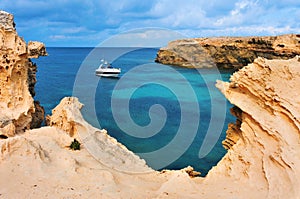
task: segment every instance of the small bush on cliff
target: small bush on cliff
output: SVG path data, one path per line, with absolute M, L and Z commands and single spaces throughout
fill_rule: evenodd
M 75 139 L 74 139 L 69 147 L 71 148 L 69 149 L 76 150 L 80 150 L 80 146 L 81 144 Z

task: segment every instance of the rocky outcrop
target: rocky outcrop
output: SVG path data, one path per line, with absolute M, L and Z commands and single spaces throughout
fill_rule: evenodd
M 107 134 L 106 130 L 100 130 L 93 127 L 84 120 L 80 112 L 83 105 L 76 98 L 70 97 L 64 98 L 47 119 L 49 126 L 37 129 L 29 130 L 24 133 L 14 136 L 15 132 L 21 132 L 33 123 L 33 113 L 43 114 L 42 109 L 38 109 L 38 103 L 34 104 L 29 87 L 30 82 L 28 53 L 25 42 L 16 35 L 12 18 L 8 13 L 0 12 L 0 23 L 7 19 L 0 28 L 1 45 L 0 58 L 0 133 L 0 143 L 0 198 L 150 198 L 286 198 L 290 199 L 299 198 L 300 194 L 300 153 L 300 105 L 300 96 L 297 92 L 300 88 L 300 56 L 287 60 L 270 60 L 262 58 L 255 59 L 254 63 L 242 68 L 231 77 L 230 82 L 217 81 L 217 86 L 231 103 L 235 105 L 230 111 L 237 117 L 236 123 L 229 125 L 226 138 L 222 145 L 229 150 L 216 167 L 211 170 L 205 178 L 195 177 L 200 174 L 190 167 L 177 171 L 167 171 L 157 172 L 148 167 L 145 162 Z M 75 151 L 70 149 L 70 144 L 76 137 L 82 145 L 80 150 Z M 206 58 L 207 64 L 211 61 Z M 32 78 L 36 67 L 31 74 Z
M 3 11 L 0 11 L 0 87 L 0 135 L 8 137 L 23 132 L 31 127 L 37 127 L 39 123 L 43 120 L 43 117 L 38 120 L 36 113 L 41 117 L 40 111 L 36 111 L 37 109 L 41 110 L 41 107 L 36 108 L 33 98 L 34 94 L 34 85 L 36 81 L 35 77 L 36 67 L 29 59 L 29 56 L 27 52 L 27 46 L 24 40 L 17 35 L 12 15 Z
M 81 116 L 80 110 L 83 106 L 84 105 L 80 103 L 77 98 L 71 97 L 66 97 L 61 100 L 61 101 L 52 111 L 52 115 L 47 115 L 46 118 L 46 125 L 49 126 L 53 126 L 60 129 L 69 134 L 70 137 L 73 137 L 78 138 L 77 129 L 76 125 L 77 126 L 78 124 L 84 122 L 81 120 L 83 120 Z
M 52 110 L 52 116 L 47 116 L 46 121 L 47 125 L 58 128 L 68 133 L 69 136 L 78 139 L 99 162 L 108 167 L 120 171 L 128 173 L 142 173 L 153 172 L 153 170 L 147 166 L 145 161 L 130 151 L 123 145 L 115 139 L 108 135 L 105 129 L 100 130 L 93 127 L 84 120 L 81 114 L 80 110 L 83 105 L 79 102 L 77 98 L 73 97 L 66 97 L 61 100 L 60 104 Z
M 27 48 L 28 52 L 29 59 L 30 58 L 38 58 L 40 56 L 46 56 L 48 55 L 46 51 L 45 45 L 41 42 L 35 41 L 29 41 L 28 44 Z
M 300 54 L 300 35 L 294 34 L 289 35 L 258 37 L 230 37 L 208 38 L 182 39 L 170 42 L 167 47 L 164 47 L 159 50 L 155 61 L 164 64 L 175 65 L 193 68 L 207 68 L 216 66 L 219 68 L 229 68 L 238 69 L 252 62 L 259 57 L 264 57 L 270 59 L 288 59 Z
M 234 73 L 230 80 L 231 84 L 219 81 L 217 86 L 231 103 L 239 107 L 238 116 L 239 124 L 234 128 L 240 128 L 236 132 L 239 138 L 235 142 L 230 148 L 224 158 L 220 161 L 216 167 L 211 170 L 206 178 L 205 183 L 217 187 L 222 186 L 224 191 L 221 195 L 231 193 L 237 197 L 241 195 L 248 194 L 247 198 L 298 198 L 300 195 L 300 169 L 300 156 L 298 152 L 300 149 L 300 97 L 297 93 L 300 88 L 300 57 L 295 57 L 294 59 L 286 60 L 269 60 L 261 58 L 256 59 L 253 63 Z
M 218 81 L 217 86 L 232 103 L 236 105 L 231 111 L 238 119 L 229 132 L 233 135 L 228 136 L 228 152 L 217 165 L 208 174 L 205 178 L 195 177 L 200 174 L 190 167 L 177 171 L 167 171 L 157 172 L 147 167 L 144 161 L 140 159 L 113 138 L 109 136 L 105 130 L 96 129 L 84 121 L 80 112 L 82 105 L 77 98 L 64 98 L 48 118 L 47 123 L 51 126 L 28 131 L 22 135 L 0 140 L 0 177 L 1 196 L 5 198 L 18 198 L 26 195 L 30 198 L 54 198 L 68 197 L 75 198 L 100 196 L 104 198 L 227 198 L 297 198 L 300 194 L 299 186 L 300 146 L 299 142 L 300 126 L 300 97 L 296 94 L 300 87 L 300 57 L 288 60 L 269 60 L 260 58 L 232 75 L 230 83 Z M 78 139 L 82 147 L 80 151 L 72 151 L 69 147 L 74 138 Z M 12 177 L 9 182 L 5 179 Z
M 0 21 L 1 27 L 2 27 L 6 30 L 10 31 L 14 31 L 15 30 L 15 26 L 14 19 L 13 15 L 10 14 L 4 11 L 1 11 L 0 9 Z

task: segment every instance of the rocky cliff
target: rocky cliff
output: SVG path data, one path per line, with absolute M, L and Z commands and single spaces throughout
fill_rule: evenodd
M 34 88 L 36 80 L 35 76 L 36 70 L 36 65 L 28 58 L 38 57 L 40 51 L 36 51 L 36 53 L 29 54 L 27 46 L 24 40 L 20 37 L 18 35 L 16 31 L 12 15 L 3 11 L 0 11 L 0 88 L 0 135 L 3 137 L 7 137 L 12 136 L 17 133 L 23 132 L 27 129 L 40 126 L 40 125 L 43 120 L 44 111 L 38 102 L 34 102 L 33 97 L 35 95 Z
M 82 106 L 76 98 L 64 98 L 47 119 L 50 126 L 27 131 L 22 135 L 0 140 L 0 197 L 5 198 L 16 198 L 20 197 L 35 198 L 88 198 L 92 197 L 111 198 L 251 198 L 286 198 L 290 199 L 299 198 L 300 158 L 298 151 L 300 151 L 299 137 L 300 131 L 300 98 L 297 92 L 300 87 L 300 61 L 297 57 L 289 60 L 269 60 L 261 58 L 257 59 L 253 63 L 234 73 L 229 83 L 218 81 L 217 86 L 231 102 L 236 105 L 231 111 L 237 118 L 236 124 L 230 124 L 229 132 L 226 139 L 228 152 L 217 165 L 208 174 L 205 178 L 191 178 L 192 169 L 156 172 L 151 169 L 138 157 L 108 135 L 106 131 L 97 129 L 89 125 L 82 117 L 80 110 Z M 70 144 L 75 137 L 82 144 L 81 150 L 77 151 L 70 150 Z
M 197 182 L 200 178 L 192 178 L 190 177 L 198 174 L 190 167 L 182 170 L 157 172 L 148 167 L 144 161 L 130 151 L 124 146 L 108 135 L 106 131 L 94 128 L 83 119 L 79 109 L 83 106 L 77 98 L 69 97 L 65 97 L 61 102 L 53 111 L 51 116 L 47 117 L 49 126 L 44 127 L 37 129 L 29 130 L 22 134 L 6 139 L 0 139 L 0 197 L 3 198 L 166 198 L 198 198 L 197 193 Z M 80 150 L 73 150 L 69 147 L 75 137 L 80 143 Z
M 225 193 L 235 193 L 232 195 L 245 194 L 249 194 L 247 198 L 299 198 L 300 194 L 300 169 L 300 154 L 298 153 L 300 150 L 300 95 L 297 94 L 300 87 L 300 56 L 289 60 L 269 60 L 261 58 L 256 59 L 253 64 L 251 64 L 234 73 L 230 80 L 230 83 L 218 81 L 217 86 L 231 103 L 237 106 L 232 111 L 238 118 L 236 124 L 231 124 L 230 134 L 227 134 L 226 143 L 232 143 L 227 145 L 228 152 L 215 168 L 212 169 L 207 176 L 206 183 L 217 187 L 222 186 Z M 226 181 L 232 185 L 224 185 Z
M 156 61 L 157 62 L 164 64 L 176 65 L 186 67 L 195 68 L 212 67 L 216 65 L 219 68 L 231 68 L 238 69 L 252 62 L 259 57 L 264 57 L 270 59 L 287 59 L 292 58 L 296 55 L 300 55 L 300 35 L 296 34 L 292 34 L 288 35 L 259 37 L 230 37 L 208 38 L 184 39 L 170 42 L 167 46 L 160 49 L 157 54 Z
M 24 41 L 16 35 L 12 16 L 0 11 L 1 35 L 0 100 L 1 133 L 0 140 L 0 198 L 182 198 L 284 198 L 291 199 L 300 198 L 300 153 L 300 96 L 297 92 L 300 88 L 300 56 L 287 60 L 270 60 L 262 58 L 255 59 L 253 63 L 233 74 L 229 82 L 218 81 L 217 86 L 234 106 L 231 111 L 237 118 L 236 124 L 229 124 L 226 140 L 222 143 L 228 150 L 227 154 L 221 160 L 208 174 L 205 178 L 191 177 L 199 174 L 189 167 L 182 170 L 157 172 L 148 167 L 143 160 L 131 152 L 124 146 L 108 135 L 106 131 L 94 128 L 85 121 L 80 112 L 82 105 L 77 98 L 67 97 L 53 110 L 52 115 L 47 117 L 47 127 L 25 131 L 25 133 L 14 135 L 14 133 L 29 127 L 35 109 L 29 84 L 28 66 L 33 66 L 28 59 L 29 55 Z M 81 144 L 81 150 L 71 150 L 70 144 L 76 138 Z M 43 52 L 42 48 L 37 48 L 36 52 Z

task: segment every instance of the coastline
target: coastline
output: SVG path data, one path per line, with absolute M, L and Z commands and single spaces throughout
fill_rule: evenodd
M 0 32 L 5 41 L 2 43 L 1 54 L 8 54 L 9 60 L 15 60 L 6 70 L 7 56 L 1 56 L 2 70 L 1 88 L 7 88 L 7 92 L 1 91 L 1 111 L 6 117 L 2 118 L 0 146 L 0 196 L 4 198 L 22 197 L 31 198 L 65 198 L 88 198 L 92 197 L 111 198 L 227 198 L 295 198 L 300 195 L 299 184 L 300 173 L 298 169 L 300 165 L 300 158 L 297 152 L 300 148 L 299 142 L 300 114 L 299 104 L 300 98 L 293 91 L 300 90 L 300 57 L 284 60 L 259 58 L 232 75 L 230 82 L 218 82 L 217 86 L 231 103 L 237 106 L 241 111 L 234 111 L 238 121 L 233 125 L 227 139 L 235 141 L 228 146 L 228 152 L 217 165 L 208 174 L 205 178 L 198 177 L 191 167 L 176 171 L 155 171 L 148 167 L 145 162 L 108 135 L 106 131 L 94 128 L 85 121 L 80 112 L 82 104 L 74 97 L 64 98 L 61 102 L 46 119 L 49 126 L 30 130 L 33 116 L 38 110 L 34 105 L 29 79 L 35 78 L 35 73 L 28 73 L 28 68 L 32 66 L 27 60 L 32 56 L 46 55 L 44 48 L 37 45 L 39 50 L 28 51 L 26 44 L 17 34 L 14 27 L 13 16 L 2 12 L 8 20 L 4 27 L 1 23 Z M 84 143 L 81 150 L 75 151 L 69 148 L 70 144 L 74 139 L 78 139 L 80 143 Z M 103 150 L 92 151 L 94 147 L 88 148 L 90 140 Z M 5 72 L 10 68 L 14 69 L 9 73 Z
M 300 54 L 300 34 L 285 34 L 287 35 L 271 36 L 265 36 L 257 37 L 259 36 L 245 37 L 223 37 L 201 38 L 184 39 L 172 41 L 165 47 L 160 48 L 157 54 L 156 62 L 190 68 L 208 68 L 217 67 L 220 69 L 232 69 L 237 70 L 253 62 L 256 58 L 261 57 L 269 59 L 290 59 Z

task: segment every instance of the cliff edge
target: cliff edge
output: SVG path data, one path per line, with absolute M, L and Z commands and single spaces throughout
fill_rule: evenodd
M 0 11 L 0 68 L 0 136 L 5 137 L 13 136 L 17 133 L 23 132 L 27 129 L 39 127 L 44 119 L 44 111 L 37 101 L 36 103 L 33 98 L 35 94 L 34 87 L 36 80 L 36 66 L 29 58 L 35 57 L 36 58 L 41 55 L 45 55 L 38 52 L 29 54 L 26 43 L 23 38 L 19 37 L 16 31 L 12 15 L 4 11 Z
M 300 88 L 300 57 L 296 57 L 288 60 L 269 60 L 262 58 L 258 58 L 252 63 L 232 75 L 230 82 L 224 82 L 218 81 L 217 86 L 229 101 L 236 106 L 233 111 L 237 117 L 237 124 L 231 124 L 230 132 L 226 139 L 232 144 L 227 146 L 228 152 L 218 164 L 217 166 L 210 171 L 205 180 L 208 186 L 223 187 L 224 192 L 220 195 L 225 195 L 231 193 L 236 196 L 248 194 L 247 198 L 299 198 L 300 194 L 300 169 L 299 171 L 300 163 L 300 141 L 300 97 L 297 93 Z M 230 184 L 224 186 L 226 182 Z
M 256 37 L 225 37 L 205 38 L 185 39 L 173 41 L 168 44 L 168 46 L 164 47 L 159 50 L 155 61 L 163 64 L 176 65 L 191 68 L 208 68 L 216 66 L 220 68 L 238 69 L 252 62 L 259 57 L 263 57 L 269 59 L 290 59 L 297 55 L 300 55 L 300 34 L 289 34 L 287 35 Z
M 78 100 L 77 98 L 71 97 L 66 97 L 61 100 L 59 105 L 52 110 L 52 116 L 48 115 L 46 118 L 47 125 L 52 126 L 67 132 L 69 136 L 78 139 L 91 154 L 97 160 L 103 165 L 109 168 L 113 168 L 116 170 L 123 172 L 136 174 L 141 173 L 153 172 L 153 170 L 147 166 L 145 160 L 141 159 L 136 155 L 115 139 L 108 135 L 105 129 L 100 130 L 100 129 L 95 128 L 85 121 L 82 116 L 80 110 L 84 106 Z

